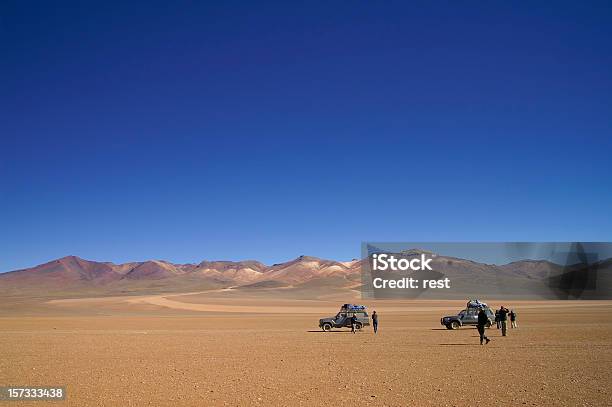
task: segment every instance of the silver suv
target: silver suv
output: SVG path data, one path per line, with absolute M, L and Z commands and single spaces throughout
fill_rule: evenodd
M 335 317 L 323 318 L 319 320 L 319 327 L 323 330 L 327 332 L 331 331 L 332 328 L 351 328 L 351 319 L 354 314 L 357 317 L 356 328 L 358 330 L 370 325 L 369 316 L 364 306 L 356 306 L 346 307 L 351 304 L 345 304 Z
M 473 325 L 477 325 L 478 319 L 478 315 L 480 308 L 469 307 L 459 312 L 458 315 L 446 316 L 440 319 L 440 323 L 450 330 L 457 329 L 462 326 Z M 488 328 L 494 323 L 495 317 L 494 312 L 487 306 L 482 307 L 487 315 L 489 321 L 487 323 L 486 327 Z

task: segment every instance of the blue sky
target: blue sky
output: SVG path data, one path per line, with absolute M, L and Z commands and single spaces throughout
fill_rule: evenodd
M 339 259 L 359 257 L 361 241 L 612 241 L 612 40 L 612 9 L 605 3 L 556 2 L 551 4 L 424 2 L 198 2 L 106 2 L 95 4 L 8 1 L 1 8 L 0 179 L 0 272 L 27 267 L 70 254 L 89 259 L 119 262 L 149 259 L 190 262 L 206 259 L 257 259 L 267 263 L 284 261 L 304 254 Z

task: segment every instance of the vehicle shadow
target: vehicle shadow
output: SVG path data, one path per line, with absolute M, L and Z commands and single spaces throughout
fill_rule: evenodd
M 480 344 L 478 343 L 473 343 L 475 344 L 469 343 L 443 343 L 441 344 L 437 344 L 440 346 L 480 346 Z
M 329 331 L 317 330 L 309 330 L 306 332 L 311 333 L 353 333 L 349 330 L 347 331 L 335 330 Z

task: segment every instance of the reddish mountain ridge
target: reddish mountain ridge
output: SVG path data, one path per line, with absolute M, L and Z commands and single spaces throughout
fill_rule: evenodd
M 125 293 L 202 291 L 230 287 L 242 287 L 246 289 L 302 288 L 317 289 L 343 288 L 348 289 L 360 286 L 362 261 L 342 262 L 307 256 L 302 256 L 290 261 L 269 266 L 253 260 L 239 261 L 204 261 L 198 264 L 176 264 L 161 260 L 155 260 L 118 264 L 85 260 L 75 256 L 69 256 L 33 267 L 0 274 L 0 294 L 5 295 L 34 295 L 79 293 L 84 295 Z M 475 281 L 490 287 L 500 287 L 511 292 L 520 292 L 538 285 L 543 286 L 547 278 L 562 272 L 562 267 L 547 261 L 524 260 L 502 265 L 485 264 L 463 259 L 429 253 L 433 258 L 431 265 L 437 274 L 452 277 L 454 292 L 470 294 Z M 419 255 L 419 250 L 406 252 L 407 256 Z M 610 270 L 609 261 L 601 264 Z
M 0 274 L 0 291 L 13 291 L 40 288 L 48 291 L 103 287 L 141 287 L 145 283 L 150 283 L 144 287 L 165 285 L 170 287 L 174 284 L 185 286 L 193 285 L 199 287 L 206 283 L 216 286 L 238 286 L 273 281 L 285 286 L 303 283 L 317 278 L 335 276 L 344 278 L 354 276 L 359 277 L 360 262 L 351 262 L 345 263 L 303 256 L 288 262 L 268 266 L 256 261 L 204 261 L 198 264 L 175 264 L 161 260 L 157 260 L 119 264 L 85 260 L 75 256 L 68 256 L 34 267 Z

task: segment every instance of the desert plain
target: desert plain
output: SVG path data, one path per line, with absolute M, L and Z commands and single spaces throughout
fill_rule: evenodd
M 519 326 L 503 338 L 496 328 L 487 330 L 492 343 L 480 346 L 476 329 L 467 326 L 452 332 L 440 325 L 440 316 L 456 313 L 466 305 L 464 300 L 364 300 L 341 293 L 329 296 L 288 298 L 279 289 L 237 293 L 222 289 L 203 292 L 78 298 L 4 298 L 0 306 L 0 386 L 65 386 L 68 394 L 64 401 L 3 402 L 13 406 L 63 405 L 68 406 L 293 406 L 305 405 L 442 406 L 611 406 L 612 390 L 612 301 L 488 301 L 491 306 L 503 305 L 516 309 Z M 380 332 L 375 335 L 370 326 L 353 335 L 348 328 L 327 333 L 318 328 L 318 318 L 335 315 L 342 302 L 363 303 L 380 314 Z

